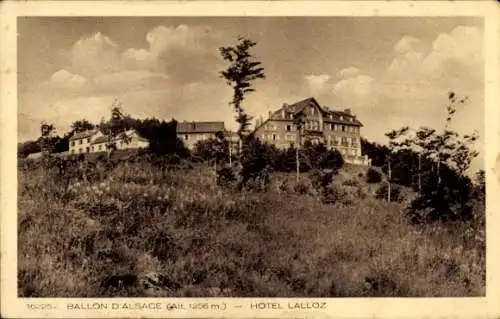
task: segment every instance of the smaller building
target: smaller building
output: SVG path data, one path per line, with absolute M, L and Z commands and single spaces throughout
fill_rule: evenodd
M 114 144 L 117 150 L 144 148 L 149 147 L 149 141 L 141 136 L 134 130 L 129 130 L 121 134 L 109 141 L 109 137 L 103 134 L 100 130 L 95 129 L 74 134 L 69 141 L 69 154 L 75 154 L 88 153 L 103 152 L 107 151 L 107 146 L 109 142 Z
M 138 132 L 134 130 L 129 130 L 116 137 L 113 141 L 115 145 L 118 150 L 130 149 L 134 149 L 145 148 L 149 147 L 149 141 L 145 138 L 139 136 Z
M 34 160 L 37 159 L 41 158 L 43 156 L 43 152 L 37 152 L 35 153 L 31 153 L 27 155 L 26 159 Z
M 218 132 L 226 133 L 227 132 L 224 125 L 224 122 L 220 121 L 210 122 L 187 122 L 186 121 L 177 123 L 177 136 L 183 141 L 185 145 L 189 150 L 193 150 L 197 142 L 207 140 L 211 138 L 215 138 Z
M 76 133 L 69 139 L 69 154 L 76 154 L 87 153 L 91 152 L 91 143 L 98 138 L 103 136 L 103 134 L 99 129 L 94 129 Z

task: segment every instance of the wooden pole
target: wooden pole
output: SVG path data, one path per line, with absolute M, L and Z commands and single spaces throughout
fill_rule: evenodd
M 299 149 L 300 148 L 296 147 L 296 181 L 299 182 L 300 174 L 300 170 L 299 153 Z
M 387 200 L 389 204 L 391 201 L 391 174 L 392 176 L 391 167 L 391 160 L 389 155 L 388 166 L 388 196 Z

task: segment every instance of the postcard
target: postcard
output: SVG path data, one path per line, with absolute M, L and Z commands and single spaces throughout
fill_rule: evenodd
M 494 318 L 500 316 L 499 235 L 500 144 L 499 139 L 499 6 L 489 1 L 422 2 L 332 1 L 149 1 L 142 2 L 29 1 L 1 3 L 1 210 L 2 214 L 1 315 L 7 318 L 102 318 L 106 317 L 329 318 Z

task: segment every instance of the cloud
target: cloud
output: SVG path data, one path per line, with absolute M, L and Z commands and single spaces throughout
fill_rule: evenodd
M 373 77 L 366 75 L 357 75 L 357 76 L 342 80 L 335 85 L 334 90 L 335 94 L 351 93 L 357 96 L 364 96 L 368 95 L 372 93 L 372 89 Z
M 139 87 L 144 86 L 151 88 L 158 86 L 165 85 L 168 79 L 167 75 L 160 73 L 155 73 L 143 70 L 130 70 L 111 73 L 105 73 L 95 78 L 93 83 L 95 87 L 100 89 L 100 91 L 124 91 L 130 89 L 135 89 Z
M 140 49 L 130 48 L 122 53 L 122 60 L 124 64 L 132 68 L 140 68 L 169 74 L 172 81 L 185 82 L 190 82 L 200 80 L 200 77 L 211 76 L 207 74 L 207 64 L 214 64 L 217 60 L 216 53 L 218 52 L 215 43 L 219 33 L 205 27 L 189 27 L 186 25 L 179 25 L 175 27 L 158 26 L 147 33 L 146 37 L 149 47 Z M 190 63 L 180 64 L 179 61 L 190 61 Z
M 365 133 L 368 137 L 384 142 L 383 133 L 389 129 L 408 125 L 414 127 L 426 125 L 440 129 L 444 123 L 448 91 L 454 91 L 461 96 L 466 95 L 471 98 L 470 103 L 457 111 L 451 127 L 464 134 L 479 128 L 479 134 L 484 137 L 484 92 L 484 64 L 482 38 L 482 31 L 475 27 L 458 26 L 449 33 L 441 33 L 429 42 L 409 36 L 404 36 L 393 46 L 393 57 L 386 70 L 378 74 L 368 75 L 359 70 L 344 69 L 339 73 L 342 79 L 335 84 L 333 91 L 339 101 L 354 108 L 366 126 Z M 378 109 L 384 121 L 372 121 L 369 111 Z M 475 168 L 480 167 L 481 157 L 474 164 Z
M 84 87 L 88 84 L 88 81 L 83 77 L 77 74 L 74 74 L 64 69 L 62 69 L 54 73 L 53 73 L 50 79 L 50 83 L 54 84 L 56 86 L 65 89 L 76 89 Z
M 393 50 L 395 54 L 403 55 L 407 53 L 408 52 L 416 51 L 420 51 L 422 48 L 423 43 L 419 39 L 406 35 L 405 35 L 395 44 Z
M 69 53 L 70 61 L 70 65 L 67 67 L 72 71 L 81 74 L 87 78 L 91 78 L 97 75 L 104 73 L 115 72 L 121 69 L 120 60 L 119 46 L 108 37 L 99 32 L 91 36 L 78 40 L 71 48 Z
M 140 88 L 149 89 L 164 86 L 168 78 L 170 85 L 181 85 L 190 83 L 194 81 L 215 80 L 218 74 L 206 65 L 216 65 L 218 60 L 216 43 L 215 39 L 220 35 L 205 27 L 189 27 L 185 24 L 174 27 L 159 26 L 152 29 L 144 36 L 148 44 L 148 48 L 121 48 L 114 40 L 100 32 L 82 38 L 75 42 L 65 54 L 68 62 L 64 69 L 54 73 L 49 81 L 42 85 L 48 89 L 64 95 L 73 94 L 79 91 L 83 97 L 101 92 L 112 93 L 118 93 L 123 90 Z M 179 61 L 189 61 L 189 63 L 179 63 Z M 73 91 L 67 92 L 70 87 Z
M 354 77 L 360 74 L 361 72 L 358 68 L 354 67 L 347 67 L 349 68 L 345 68 L 338 72 L 338 76 L 343 79 Z
M 327 86 L 328 85 L 330 80 L 331 80 L 331 76 L 327 74 L 322 74 L 320 75 L 308 75 L 304 76 L 304 77 L 308 84 L 310 89 L 314 92 L 320 92 L 324 90 Z

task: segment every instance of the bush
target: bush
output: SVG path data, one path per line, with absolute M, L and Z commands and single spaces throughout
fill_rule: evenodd
M 332 181 L 333 179 L 334 171 L 332 170 L 322 170 L 316 169 L 311 172 L 309 176 L 311 180 L 312 186 L 319 192 L 323 191 Z
M 211 138 L 207 140 L 198 141 L 195 146 L 192 156 L 199 161 L 215 161 L 218 163 L 224 163 L 229 162 L 229 143 L 222 133 L 218 133 L 216 138 Z
M 236 181 L 236 177 L 233 171 L 230 167 L 225 166 L 217 170 L 217 184 L 220 186 L 228 187 L 229 186 L 234 182 Z
M 398 185 L 394 184 L 391 184 L 391 199 L 390 197 L 391 202 L 402 202 L 404 198 L 403 199 L 402 192 L 402 187 Z M 388 194 L 388 187 L 387 183 L 385 183 L 379 187 L 376 191 L 375 197 L 378 199 L 387 200 Z
M 246 188 L 248 183 L 248 188 L 256 190 L 266 190 L 270 182 L 270 178 L 269 176 L 272 165 L 272 159 L 273 147 L 262 143 L 253 136 L 249 136 L 245 141 L 245 143 L 240 161 L 241 167 L 240 173 L 241 179 L 238 188 L 241 189 Z
M 295 192 L 301 195 L 304 195 L 309 193 L 309 186 L 306 184 L 302 182 L 299 182 L 295 184 L 293 188 L 294 192 Z
M 381 173 L 378 171 L 370 167 L 367 172 L 366 175 L 366 182 L 369 183 L 380 183 L 382 179 Z
M 310 173 L 310 177 L 313 187 L 319 195 L 322 202 L 327 203 L 331 203 L 335 202 L 338 198 L 338 192 L 328 187 L 332 181 L 335 171 L 328 169 L 321 170 L 314 170 Z
M 418 198 L 412 201 L 409 208 L 408 215 L 411 221 L 415 223 L 440 221 L 469 220 L 473 217 L 472 213 L 471 198 L 473 194 L 473 185 L 471 181 L 468 177 L 460 175 L 446 166 L 442 166 L 440 171 L 441 183 L 438 183 L 437 177 L 430 173 L 423 177 L 425 181 Z
M 344 162 L 343 158 L 339 151 L 334 149 L 329 149 L 323 144 L 311 144 L 310 142 L 306 142 L 303 149 L 303 152 L 309 165 L 313 169 L 331 169 L 335 171 L 339 170 L 343 166 Z
M 322 191 L 321 198 L 322 203 L 327 204 L 332 204 L 337 202 L 341 200 L 345 197 L 346 194 L 338 187 L 334 185 L 330 185 L 332 186 L 327 187 Z M 345 202 L 347 203 L 345 204 L 351 204 L 349 203 Z
M 358 186 L 359 184 L 359 182 L 355 179 L 348 179 L 344 181 L 343 180 L 342 185 L 347 186 Z

